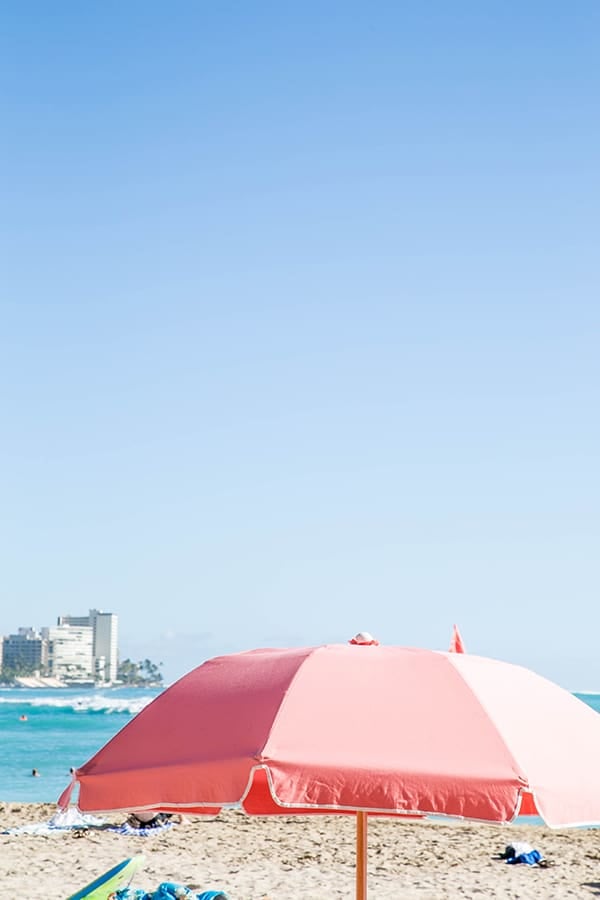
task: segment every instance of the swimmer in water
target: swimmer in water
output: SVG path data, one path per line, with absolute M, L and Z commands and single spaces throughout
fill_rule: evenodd
M 39 777 L 40 775 L 40 774 L 36 768 L 33 768 L 31 773 L 33 777 Z
M 23 713 L 20 717 L 20 721 L 27 721 L 27 716 L 24 714 Z

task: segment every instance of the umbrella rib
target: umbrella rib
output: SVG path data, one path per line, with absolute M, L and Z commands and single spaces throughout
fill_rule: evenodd
M 524 771 L 517 758 L 508 745 L 502 733 L 485 707 L 477 690 L 463 674 L 460 668 L 459 662 L 455 664 L 455 657 L 460 657 L 460 654 L 445 653 L 444 655 L 459 679 L 460 679 L 478 700 L 482 713 L 494 729 L 500 742 L 504 748 L 507 755 L 513 763 L 514 770 L 522 785 L 518 789 L 516 803 L 514 810 L 509 822 L 513 822 L 518 817 L 522 802 L 522 795 L 524 790 L 534 795 Z

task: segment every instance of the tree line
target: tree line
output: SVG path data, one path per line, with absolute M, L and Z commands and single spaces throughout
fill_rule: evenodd
M 135 686 L 140 686 L 161 685 L 163 681 L 163 677 L 159 667 L 163 666 L 162 662 L 156 664 L 147 658 L 142 661 L 134 662 L 128 658 L 119 663 L 117 673 L 118 680 L 124 684 Z
M 119 682 L 129 686 L 160 686 L 163 682 L 163 676 L 160 669 L 164 663 L 155 664 L 149 658 L 135 662 L 127 658 L 119 663 L 117 670 L 117 678 Z M 16 661 L 13 665 L 3 665 L 0 671 L 0 680 L 5 684 L 12 684 L 17 678 L 31 676 L 38 674 L 45 676 L 47 672 L 34 664 Z

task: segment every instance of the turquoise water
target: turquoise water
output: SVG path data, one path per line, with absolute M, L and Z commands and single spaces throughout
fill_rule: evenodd
M 69 769 L 83 764 L 149 702 L 161 692 L 157 689 L 112 688 L 107 690 L 49 689 L 35 690 L 17 688 L 0 690 L 0 802 L 55 802 L 70 780 Z M 600 713 L 600 693 L 575 694 Z M 33 767 L 40 771 L 40 777 L 31 777 Z
M 0 689 L 0 801 L 41 802 L 54 802 L 70 781 L 69 768 L 82 765 L 150 701 L 160 693 L 160 689 L 119 688 L 105 689 L 14 689 Z M 39 771 L 41 777 L 31 777 L 34 768 Z
M 575 692 L 575 696 L 582 700 L 598 712 L 600 712 L 600 693 L 579 693 Z

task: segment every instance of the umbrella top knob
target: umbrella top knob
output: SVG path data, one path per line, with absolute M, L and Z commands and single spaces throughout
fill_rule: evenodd
M 379 642 L 368 632 L 358 632 L 349 642 L 350 644 L 355 645 L 374 646 L 378 646 Z

